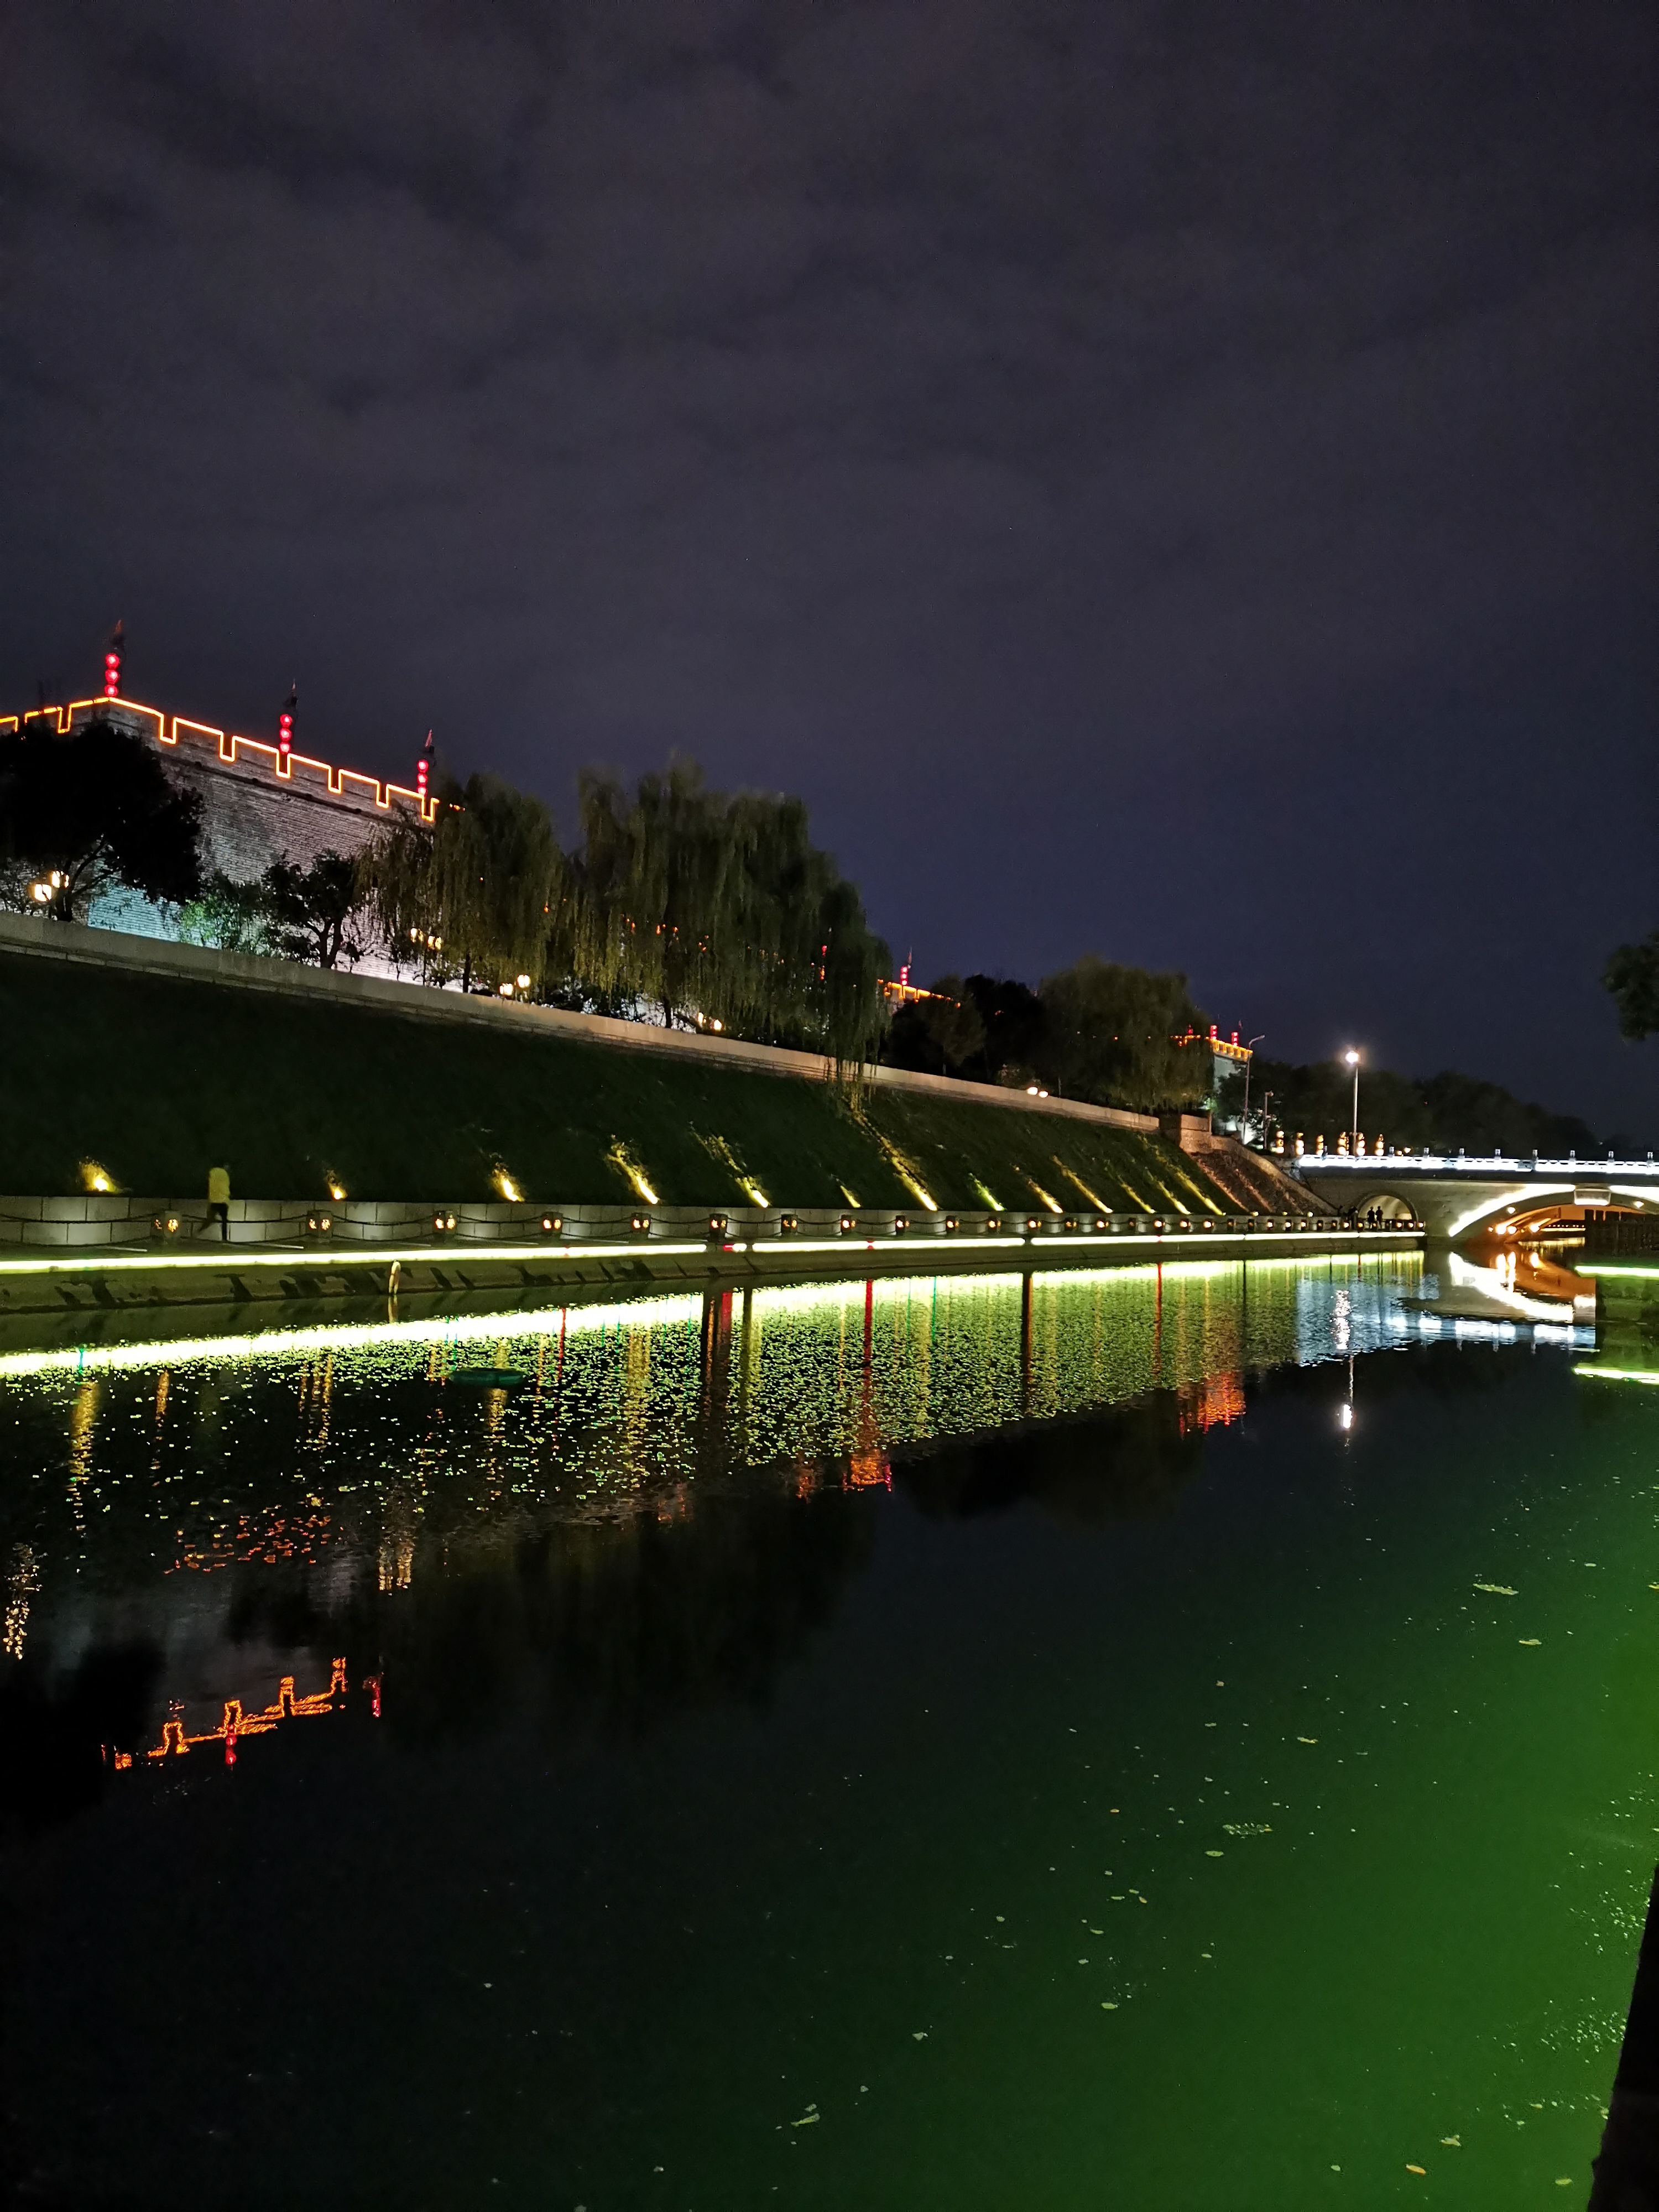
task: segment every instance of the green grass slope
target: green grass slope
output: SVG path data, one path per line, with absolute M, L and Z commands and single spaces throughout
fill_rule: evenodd
M 856 1105 L 827 1085 L 535 1034 L 441 1023 L 253 991 L 234 984 L 176 980 L 0 954 L 0 1191 L 16 1195 L 61 1195 L 82 1189 L 82 1162 L 97 1162 L 120 1188 L 159 1197 L 199 1192 L 210 1164 L 225 1162 L 239 1197 L 320 1197 L 334 1178 L 355 1198 L 433 1202 L 493 1198 L 502 1168 L 530 1200 L 556 1204 L 629 1202 L 631 1163 L 663 1204 L 741 1204 L 757 1189 L 775 1206 L 915 1206 L 924 1192 L 941 1207 L 1194 1209 L 1231 1211 L 1239 1200 L 1173 1147 L 1138 1133 L 991 1105 L 875 1091 Z M 1284 1207 L 1284 1193 L 1256 1201 Z

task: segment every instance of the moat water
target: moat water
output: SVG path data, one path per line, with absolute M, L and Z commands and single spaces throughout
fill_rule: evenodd
M 1595 1356 L 1571 1344 L 1422 1337 L 1418 1260 L 1407 1255 L 800 1287 L 430 1324 L 390 1318 L 271 1339 L 0 1359 L 0 1561 L 5 1568 L 3 2083 L 9 2177 L 46 2206 L 550 2207 L 550 2212 L 1273 2207 L 1582 2203 L 1613 2077 L 1659 1838 L 1659 1395 L 1578 1371 Z M 518 1370 L 513 1390 L 449 1380 L 464 1366 Z

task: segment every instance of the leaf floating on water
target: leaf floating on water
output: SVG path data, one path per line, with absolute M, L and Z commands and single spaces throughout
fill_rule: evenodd
M 1442 2146 L 1446 2147 L 1461 2148 L 1461 2136 L 1457 2135 L 1452 2135 L 1441 2139 Z
M 1530 1648 L 1539 1648 L 1541 1643 L 1541 1639 L 1535 1638 L 1528 1638 L 1518 1640 L 1522 1646 Z
M 1425 2175 L 1426 2168 L 1411 2162 L 1407 2162 L 1406 2171 L 1421 2176 Z
M 1301 1743 L 1308 1745 L 1316 1744 L 1318 1739 L 1309 1736 L 1298 1735 L 1297 1741 Z
M 1102 2009 L 1114 2010 L 1119 2008 L 1118 2004 L 1114 2001 L 1103 2001 Z
M 1219 1858 L 1224 1855 L 1220 1849 L 1210 1849 L 1206 1850 L 1206 1856 L 1213 1858 Z
M 790 2124 L 793 2128 L 799 2128 L 817 2123 L 821 2116 L 817 2112 L 813 2111 Z
M 927 2039 L 928 2032 L 925 2031 L 913 2032 L 913 2039 L 919 2041 Z
M 1273 1832 L 1271 1824 L 1259 1823 L 1222 1823 L 1224 1832 L 1234 1837 L 1264 1835 Z
M 1477 1581 L 1472 1585 L 1474 1589 L 1491 1594 L 1511 1597 L 1518 1595 L 1517 1589 L 1510 1587 Z

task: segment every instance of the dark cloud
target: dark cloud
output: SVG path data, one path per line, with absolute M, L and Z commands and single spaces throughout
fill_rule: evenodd
M 90 668 L 109 619 L 127 616 L 135 688 L 214 719 L 267 723 L 297 671 L 311 743 L 341 757 L 398 766 L 434 721 L 455 758 L 497 764 L 564 805 L 580 761 L 641 765 L 678 745 L 723 778 L 801 788 L 886 929 L 922 963 L 1040 972 L 1084 948 L 1188 966 L 1216 1014 L 1309 1054 L 1354 1033 L 1408 1066 L 1453 1060 L 1645 1132 L 1656 1091 L 1646 1058 L 1617 1044 L 1595 979 L 1607 946 L 1659 921 L 1654 871 L 1653 22 L 1627 4 L 1365 7 L 684 0 L 568 6 L 62 5 L 9 14 L 0 33 L 0 245 L 10 316 L 0 365 L 0 452 L 10 494 L 0 690 Z

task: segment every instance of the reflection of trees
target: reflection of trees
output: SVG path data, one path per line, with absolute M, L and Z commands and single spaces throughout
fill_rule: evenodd
M 1394 1396 L 1427 1394 L 1437 1400 L 1494 1392 L 1511 1382 L 1516 1361 L 1534 1361 L 1531 1346 L 1480 1340 L 1411 1341 L 1407 1357 L 1398 1349 L 1385 1348 L 1358 1354 L 1354 1360 L 1356 1400 L 1373 1406 Z M 1266 1397 L 1303 1397 L 1324 1404 L 1342 1390 L 1337 1377 L 1346 1378 L 1348 1364 L 1327 1359 L 1305 1366 L 1273 1369 L 1250 1376 L 1249 1393 L 1251 1405 Z
M 1002 1432 L 895 1462 L 895 1480 L 929 1517 L 968 1517 L 1033 1503 L 1066 1523 L 1091 1526 L 1165 1511 L 1197 1471 L 1204 1442 L 1200 1431 L 1183 1427 L 1181 1406 L 1174 1394 L 1160 1393 L 1129 1406 L 1087 1418 Z
M 154 1690 L 161 1668 L 161 1650 L 148 1642 L 99 1646 L 85 1655 L 67 1678 L 54 1680 L 43 1662 L 11 1665 L 0 1676 L 0 1829 L 33 1829 L 70 1816 L 95 1802 L 109 1773 L 103 1747 L 133 1752 L 148 1738 Z
M 349 1624 L 355 1649 L 367 1653 L 376 1637 L 387 1683 L 387 1725 L 423 1738 L 474 1732 L 520 1698 L 537 1707 L 550 1731 L 562 1737 L 635 1740 L 684 1710 L 726 1701 L 763 1702 L 777 1676 L 830 1617 L 847 1583 L 869 1561 L 875 1530 L 866 1502 L 829 1492 L 805 1500 L 771 1492 L 703 1504 L 694 1518 L 555 1525 L 520 1543 L 452 1554 L 441 1573 L 416 1573 L 410 1589 L 364 1604 L 365 1617 Z

